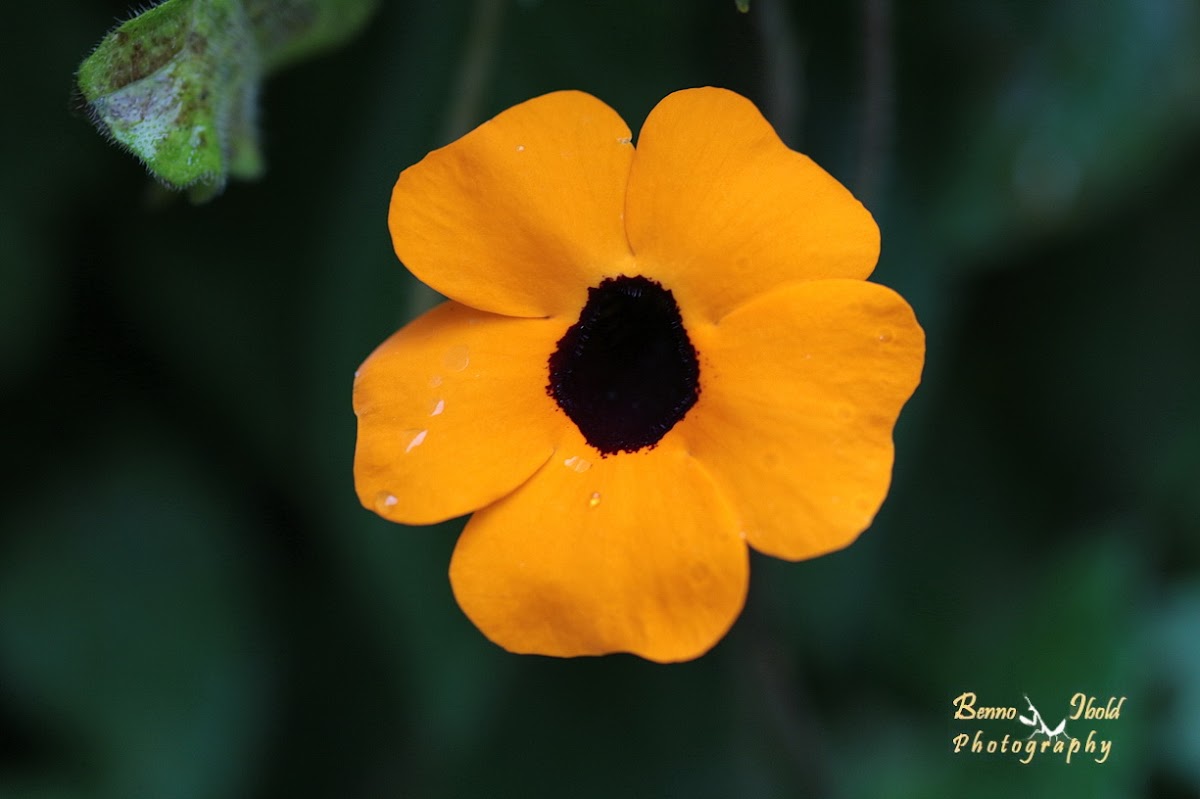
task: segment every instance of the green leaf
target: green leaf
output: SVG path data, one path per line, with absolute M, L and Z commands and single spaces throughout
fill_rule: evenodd
M 235 0 L 169 0 L 115 29 L 80 67 L 79 87 L 98 126 L 142 161 L 153 175 L 175 190 L 193 187 L 193 199 L 207 199 L 222 190 L 228 175 L 251 179 L 263 171 L 254 122 L 261 71 L 257 47 L 241 4 Z
M 83 63 L 78 72 L 78 91 L 94 123 L 107 135 L 142 161 L 153 176 L 172 189 L 189 189 L 193 201 L 202 202 L 220 193 L 229 178 L 256 179 L 264 170 L 257 122 L 258 100 L 262 80 L 269 71 L 341 42 L 362 26 L 376 4 L 372 0 L 169 0 L 116 27 Z

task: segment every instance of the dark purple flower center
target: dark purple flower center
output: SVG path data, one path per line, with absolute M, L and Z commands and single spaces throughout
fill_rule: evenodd
M 578 321 L 567 330 L 549 359 L 549 383 L 546 390 L 583 434 L 587 442 L 605 456 L 654 446 L 696 403 L 699 392 L 699 363 L 672 292 L 649 278 L 621 276 L 606 279 L 591 289 Z

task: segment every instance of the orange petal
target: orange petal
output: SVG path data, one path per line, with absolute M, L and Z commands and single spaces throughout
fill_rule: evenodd
M 644 273 L 659 279 L 676 293 L 681 305 L 696 308 L 699 316 L 714 321 L 749 298 L 791 281 L 831 278 L 866 278 L 873 270 L 879 254 L 879 231 L 871 215 L 843 186 L 805 156 L 787 148 L 751 101 L 723 89 L 703 88 L 672 93 L 655 107 L 642 127 L 630 176 L 626 211 L 628 238 Z
M 611 108 L 590 95 L 570 90 L 538 97 L 511 108 L 450 145 L 433 152 L 401 174 L 392 194 L 388 222 L 397 255 L 419 279 L 449 297 L 476 308 L 513 316 L 546 316 L 575 313 L 586 299 L 586 288 L 599 282 L 601 276 L 620 274 L 630 257 L 623 221 L 626 184 L 633 153 L 628 127 Z
M 700 400 L 678 427 L 694 455 L 705 465 L 739 512 L 748 543 L 763 553 L 791 560 L 813 557 L 848 545 L 869 525 L 887 493 L 893 461 L 892 431 L 900 410 L 919 382 L 924 356 L 924 335 L 907 303 L 890 289 L 863 281 L 831 280 L 792 284 L 746 303 L 715 325 L 701 325 L 690 331 L 702 356 Z
M 434 523 L 476 510 L 511 492 L 541 466 L 553 451 L 566 418 L 546 393 L 548 358 L 566 325 L 552 320 L 505 318 L 448 302 L 433 309 L 386 340 L 361 366 L 354 384 L 354 408 L 359 420 L 354 469 L 357 492 L 364 506 L 393 521 L 414 524 Z
M 743 607 L 748 578 L 748 551 L 736 530 L 736 520 L 705 472 L 670 435 L 655 449 L 600 458 L 572 427 L 566 442 L 535 476 L 509 497 L 475 514 L 457 544 L 450 568 L 452 586 L 461 608 L 484 634 L 508 651 L 563 656 L 629 652 L 660 662 L 687 660 L 703 654 L 724 635 Z

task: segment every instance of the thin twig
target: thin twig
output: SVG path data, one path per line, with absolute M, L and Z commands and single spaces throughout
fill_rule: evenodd
M 443 130 L 444 138 L 447 142 L 462 136 L 480 122 L 479 116 L 502 26 L 504 0 L 477 0 L 462 62 L 456 78 Z
M 860 198 L 869 208 L 879 200 L 879 193 L 886 182 L 892 132 L 894 95 L 892 82 L 893 66 L 892 40 L 893 36 L 891 0 L 864 0 L 864 73 L 863 128 L 860 143 L 858 184 L 857 191 Z
M 758 36 L 762 43 L 765 64 L 764 89 L 765 111 L 779 135 L 792 147 L 799 147 L 803 107 L 804 65 L 800 48 L 796 43 L 787 10 L 779 0 L 758 0 L 753 7 Z
M 479 123 L 486 90 L 490 81 L 490 73 L 502 26 L 504 0 L 477 0 L 474 8 L 461 63 L 450 94 L 450 101 L 442 127 L 441 142 L 447 143 L 461 137 Z M 435 305 L 441 296 L 423 283 L 414 282 L 405 302 L 407 318 L 414 318 Z

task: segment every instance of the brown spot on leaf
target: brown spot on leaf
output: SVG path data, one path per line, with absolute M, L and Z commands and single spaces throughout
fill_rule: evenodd
M 190 31 L 187 37 L 186 47 L 194 54 L 199 56 L 204 54 L 208 46 L 208 41 L 207 37 Z
M 108 90 L 113 91 L 143 79 L 156 72 L 172 60 L 177 51 L 170 39 L 155 36 L 151 41 L 149 47 L 140 40 L 130 41 L 130 37 L 119 30 L 114 40 L 120 45 L 126 45 L 123 50 L 119 50 L 114 54 L 111 66 L 111 84 Z

